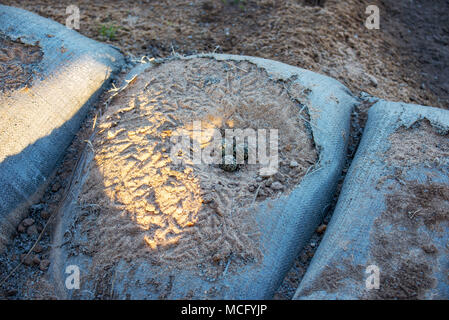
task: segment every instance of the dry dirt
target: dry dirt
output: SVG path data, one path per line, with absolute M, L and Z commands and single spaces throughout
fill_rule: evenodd
M 80 33 L 97 40 L 104 41 L 120 48 L 123 52 L 134 56 L 165 57 L 175 53 L 186 54 L 209 52 L 243 54 L 273 59 L 335 77 L 345 84 L 356 95 L 361 91 L 389 100 L 410 102 L 449 109 L 448 83 L 449 61 L 448 38 L 449 0 L 423 1 L 404 1 L 384 0 L 373 1 L 380 7 L 381 21 L 380 30 L 369 30 L 364 27 L 366 6 L 372 2 L 352 0 L 344 1 L 284 0 L 245 1 L 242 6 L 231 5 L 233 1 L 117 1 L 91 1 L 78 1 L 81 12 Z M 86 133 L 80 132 L 63 163 L 54 182 L 56 192 L 50 186 L 40 205 L 30 209 L 30 215 L 38 219 L 43 211 L 44 217 L 56 207 L 76 157 L 77 145 L 82 144 Z M 330 216 L 326 216 L 322 225 L 295 263 L 275 298 L 282 299 L 291 298 L 317 247 Z M 24 8 L 64 24 L 67 16 L 65 10 L 73 1 L 0 0 L 0 3 Z M 363 128 L 369 103 L 364 103 L 355 111 L 351 146 L 348 154 L 350 160 L 353 156 Z M 30 245 L 31 237 L 25 234 L 16 237 L 11 249 L 20 256 Z M 13 283 L 19 283 L 24 288 L 33 287 L 11 280 L 3 293 L 14 298 L 18 292 Z M 9 255 L 1 268 L 10 270 L 20 257 Z M 32 281 L 35 267 L 22 266 L 17 272 L 24 275 L 24 269 L 30 275 L 28 281 Z M 89 128 L 94 120 L 88 119 L 85 128 Z
M 395 133 L 390 136 L 391 147 L 385 155 L 387 166 L 394 168 L 395 174 L 394 178 L 396 187 L 391 186 L 390 192 L 386 197 L 386 210 L 374 221 L 374 229 L 371 233 L 372 244 L 371 251 L 372 258 L 379 266 L 385 276 L 381 278 L 380 290 L 373 290 L 367 297 L 371 299 L 423 299 L 426 290 L 431 288 L 436 284 L 433 277 L 434 269 L 438 263 L 437 255 L 447 254 L 448 247 L 440 246 L 431 239 L 441 238 L 441 234 L 449 225 L 449 188 L 447 184 L 434 182 L 431 175 L 427 174 L 427 181 L 423 182 L 407 179 L 406 174 L 407 169 L 419 167 L 427 167 L 447 173 L 449 154 L 449 138 L 448 133 L 441 132 L 432 126 L 427 119 L 416 123 L 410 128 L 401 127 Z M 443 299 L 448 297 L 434 297 Z M 447 252 L 442 254 L 439 250 Z
M 334 77 L 344 83 L 356 94 L 363 91 L 388 100 L 409 102 L 445 108 L 449 108 L 449 30 L 447 24 L 449 17 L 449 4 L 448 0 L 422 1 L 398 1 L 390 0 L 366 1 L 356 0 L 340 1 L 336 0 L 318 1 L 284 0 L 242 1 L 242 5 L 233 5 L 233 1 L 207 0 L 191 1 L 187 0 L 165 1 L 90 1 L 82 0 L 77 2 L 80 9 L 80 33 L 92 38 L 110 43 L 135 56 L 165 57 L 175 52 L 185 54 L 208 52 L 243 54 L 273 59 Z M 74 1 L 2 0 L 0 2 L 29 10 L 64 24 L 67 17 L 65 8 Z M 380 6 L 380 30 L 368 30 L 364 25 L 367 15 L 364 10 L 369 3 Z M 315 7 L 314 3 L 325 3 Z
M 4 34 L 0 33 L 0 91 L 4 93 L 9 92 L 30 86 L 37 72 L 38 63 L 42 60 L 43 54 L 38 44 L 34 45 L 23 44 L 20 40 L 12 40 Z

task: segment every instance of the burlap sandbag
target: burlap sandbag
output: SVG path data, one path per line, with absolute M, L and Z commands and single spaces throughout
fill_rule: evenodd
M 96 99 L 112 75 L 123 63 L 121 54 L 109 46 L 87 38 L 53 21 L 21 9 L 0 5 L 0 36 L 4 47 L 0 63 L 2 67 L 2 86 L 0 93 L 0 248 L 1 250 L 24 215 L 26 207 L 36 200 L 58 161 L 71 141 L 86 113 L 90 104 Z
M 60 297 L 78 299 L 106 298 L 131 299 L 202 299 L 206 298 L 225 299 L 263 299 L 272 297 L 298 253 L 307 242 L 322 218 L 323 213 L 330 202 L 345 159 L 351 111 L 356 101 L 348 90 L 336 80 L 315 73 L 278 62 L 252 57 L 211 54 L 206 55 L 159 61 L 142 65 L 131 72 L 127 80 L 128 88 L 120 92 L 100 120 L 98 136 L 93 142 L 95 155 L 89 147 L 75 179 L 80 181 L 74 186 L 65 205 L 60 212 L 59 224 L 56 231 L 51 268 L 52 276 Z M 169 263 L 173 257 L 160 248 L 165 245 L 149 239 L 146 244 L 149 254 L 133 257 L 133 252 L 122 252 L 129 248 L 128 239 L 150 230 L 135 227 L 132 222 L 138 220 L 145 224 L 146 219 L 153 219 L 154 190 L 149 186 L 155 183 L 143 173 L 141 179 L 148 179 L 134 191 L 122 190 L 108 210 L 103 210 L 102 199 L 88 196 L 89 192 L 104 182 L 101 177 L 108 175 L 107 170 L 118 170 L 117 181 L 104 186 L 104 190 L 113 190 L 148 161 L 146 153 L 136 148 L 129 155 L 128 161 L 117 160 L 116 165 L 108 159 L 109 169 L 104 170 L 92 160 L 111 149 L 128 152 L 127 143 L 138 136 L 144 137 L 151 130 L 144 126 L 139 132 L 142 120 L 142 109 L 165 99 L 164 95 L 181 89 L 188 93 L 190 88 L 202 96 L 211 83 L 221 83 L 230 93 L 229 99 L 238 98 L 240 93 L 231 89 L 241 81 L 251 88 L 254 84 L 243 76 L 235 77 L 231 74 L 244 74 L 249 69 L 267 75 L 266 85 L 282 89 L 284 85 L 294 91 L 289 93 L 296 102 L 301 101 L 302 108 L 298 105 L 297 113 L 298 119 L 301 111 L 307 110 L 310 118 L 304 122 L 310 130 L 318 155 L 316 163 L 310 167 L 300 182 L 286 195 L 258 203 L 253 214 L 254 222 L 248 229 L 256 228 L 259 235 L 256 249 L 261 255 L 254 259 L 237 257 L 235 252 L 225 256 L 219 254 L 210 257 L 212 263 L 216 262 L 219 274 L 201 274 L 202 264 L 191 266 L 191 257 L 183 255 L 182 248 L 177 248 L 177 241 L 170 244 L 170 248 L 178 254 L 177 264 Z M 107 225 L 111 223 L 108 217 L 115 208 L 122 207 L 125 193 L 132 197 L 137 194 L 144 194 L 149 216 L 136 214 L 134 219 L 126 210 L 112 218 L 119 231 L 126 225 L 129 230 L 114 238 L 114 224 L 105 229 L 97 220 Z M 203 105 L 190 105 L 182 95 L 178 100 L 168 101 L 166 106 L 145 114 L 152 126 L 158 124 L 157 117 L 164 118 L 165 129 L 175 130 L 166 115 L 181 107 L 193 114 Z M 151 89 L 158 85 L 158 70 L 166 70 L 171 64 L 178 66 L 171 71 L 174 79 L 186 68 L 193 68 L 190 64 L 184 67 L 180 61 L 198 62 L 198 69 L 190 69 L 185 76 L 191 77 L 193 82 L 184 88 L 174 84 L 159 89 Z M 67 288 L 66 281 L 76 268 L 80 270 L 80 289 Z M 201 82 L 196 82 L 207 64 L 214 69 L 219 61 L 221 70 Z M 109 252 L 110 261 L 106 268 L 97 268 L 99 259 L 113 244 L 118 250 Z M 216 211 L 211 219 L 218 221 L 229 213 Z M 211 230 L 212 240 L 191 239 L 201 246 L 208 246 L 207 241 L 215 241 Z M 257 112 L 259 106 L 256 102 L 247 112 Z M 93 246 L 88 245 L 106 235 L 105 240 Z M 229 65 L 229 76 L 219 73 Z M 155 90 L 154 97 L 148 98 L 144 93 Z M 165 203 L 169 202 L 175 191 L 166 195 Z M 137 96 L 132 86 L 142 86 Z M 104 149 L 102 145 L 112 142 L 114 147 Z M 130 200 L 127 205 L 139 206 L 139 202 Z M 195 248 L 189 248 L 185 254 L 195 254 Z M 123 165 L 128 173 L 119 177 Z M 269 117 L 281 117 L 282 107 L 278 113 Z M 241 234 L 227 230 L 237 238 Z M 97 186 L 92 179 L 100 176 Z M 185 227 L 201 228 L 192 223 Z M 124 118 L 129 129 L 123 129 Z M 220 199 L 207 199 L 208 204 Z M 129 101 L 129 105 L 121 105 L 121 101 Z M 229 239 L 223 241 L 223 247 L 228 244 Z M 132 111 L 137 115 L 133 118 L 129 116 Z M 237 246 L 232 249 L 246 250 Z M 292 168 L 298 164 L 288 163 Z M 160 178 L 155 170 L 154 177 Z M 102 257 L 103 263 L 109 257 Z M 180 176 L 184 172 L 174 172 Z M 223 228 L 218 222 L 217 228 Z M 244 229 L 240 233 L 250 232 Z M 254 90 L 265 90 L 261 87 Z
M 449 111 L 416 105 L 388 102 L 380 100 L 369 110 L 368 120 L 362 140 L 345 180 L 339 200 L 325 235 L 295 295 L 295 299 L 449 299 L 449 257 L 448 253 L 449 229 Z

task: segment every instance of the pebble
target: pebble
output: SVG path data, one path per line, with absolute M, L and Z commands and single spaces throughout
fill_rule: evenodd
M 278 172 L 274 175 L 274 179 L 282 183 L 286 182 L 285 181 L 285 177 L 279 172 Z
M 33 220 L 35 219 L 29 218 L 25 219 L 22 222 L 22 224 L 26 227 L 28 227 L 34 224 L 35 221 Z
M 39 269 L 42 271 L 46 271 L 48 268 L 50 264 L 50 261 L 46 259 L 40 261 Z
M 292 168 L 295 168 L 299 166 L 299 163 L 293 160 L 292 160 L 289 165 L 291 169 Z
M 33 261 L 33 257 L 30 255 L 26 256 L 26 254 L 22 254 L 21 257 L 21 262 L 25 265 L 29 266 L 32 265 Z
M 274 190 L 281 190 L 285 187 L 279 182 L 277 181 L 271 184 L 271 188 Z
M 54 192 L 57 192 L 61 187 L 61 186 L 59 182 L 55 182 L 57 183 L 54 183 L 51 190 Z
M 20 233 L 24 233 L 26 231 L 26 227 L 22 224 L 24 223 L 20 223 L 17 229 L 18 232 Z
M 50 217 L 50 213 L 49 212 L 44 210 L 44 212 L 43 210 L 40 214 L 42 218 L 46 220 Z
M 43 247 L 39 244 L 38 244 L 34 247 L 33 251 L 36 253 L 41 253 L 43 251 Z
M 371 85 L 375 87 L 379 86 L 378 85 L 378 82 L 376 78 L 373 76 L 369 74 L 366 74 L 369 80 Z
M 32 260 L 35 265 L 40 265 L 41 260 L 40 259 L 38 255 L 36 255 L 32 258 L 34 259 Z
M 327 227 L 327 225 L 325 224 L 320 225 L 317 229 L 316 232 L 320 234 L 324 233 Z
M 43 203 L 37 203 L 39 204 L 35 204 L 31 206 L 32 211 L 33 210 L 37 210 L 35 211 L 40 210 L 41 210 L 45 207 Z
M 38 234 L 38 230 L 36 226 L 37 225 L 32 225 L 28 227 L 27 229 L 27 233 L 30 237 L 31 236 Z

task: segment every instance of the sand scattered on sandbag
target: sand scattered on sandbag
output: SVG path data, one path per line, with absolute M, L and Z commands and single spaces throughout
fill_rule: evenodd
M 427 175 L 427 181 L 410 180 L 406 178 L 407 170 L 415 168 L 426 168 L 439 171 L 447 176 L 449 172 L 447 161 L 449 157 L 449 138 L 448 134 L 431 125 L 428 120 L 423 120 L 416 123 L 410 128 L 400 127 L 390 138 L 391 146 L 386 155 L 387 164 L 395 169 L 395 175 L 390 178 L 397 181 L 386 196 L 386 210 L 376 219 L 371 236 L 372 241 L 371 258 L 378 265 L 382 271 L 380 290 L 371 290 L 367 297 L 371 299 L 423 299 L 426 291 L 435 285 L 434 270 L 438 262 L 438 256 L 442 254 L 441 250 L 448 251 L 447 247 L 442 247 L 435 242 L 449 226 L 449 185 L 434 181 L 432 175 Z
M 442 130 L 432 126 L 433 125 L 426 119 L 415 123 L 411 128 L 402 127 L 390 136 L 389 140 L 391 147 L 386 154 L 386 158 L 389 165 L 393 165 L 398 167 L 407 166 L 407 167 L 420 165 L 431 166 L 438 166 L 449 162 L 449 141 L 447 132 L 438 132 Z
M 0 31 L 0 91 L 5 92 L 19 89 L 30 86 L 36 71 L 36 67 L 43 57 L 43 53 L 41 49 L 38 45 L 31 45 L 21 42 L 20 39 L 14 41 L 2 33 Z
M 426 182 L 412 181 L 406 179 L 407 171 L 423 167 L 441 172 L 447 175 L 449 167 L 437 158 L 448 160 L 449 143 L 448 134 L 430 124 L 428 120 L 417 121 L 411 128 L 401 127 L 389 136 L 390 149 L 382 155 L 385 162 L 385 172 L 395 172 L 381 177 L 377 183 L 376 188 L 385 194 L 386 209 L 375 219 L 373 227 L 367 235 L 360 235 L 370 237 L 370 250 L 365 264 L 356 264 L 353 258 L 342 257 L 325 266 L 313 286 L 306 288 L 302 294 L 306 296 L 321 289 L 329 293 L 338 293 L 341 288 L 351 282 L 361 286 L 358 298 L 363 299 L 424 299 L 427 290 L 435 286 L 436 280 L 433 275 L 440 255 L 448 251 L 447 246 L 436 243 L 435 239 L 440 238 L 449 226 L 449 186 L 432 180 L 430 176 Z M 366 279 L 366 267 L 371 264 L 378 266 L 380 271 L 380 286 L 378 290 L 364 290 L 364 283 Z M 371 215 L 370 211 L 361 214 Z M 438 299 L 444 297 L 433 296 Z
M 205 57 L 188 60 L 174 60 L 158 65 L 142 74 L 113 101 L 99 121 L 99 131 L 92 143 L 96 154 L 78 204 L 95 219 L 83 219 L 83 228 L 88 240 L 81 249 L 93 257 L 93 266 L 107 268 L 123 259 L 128 262 L 138 258 L 144 258 L 156 265 L 172 268 L 194 269 L 208 279 L 215 279 L 225 272 L 232 272 L 233 266 L 242 263 L 260 261 L 259 231 L 254 220 L 252 205 L 290 192 L 317 160 L 317 155 L 310 132 L 303 119 L 308 116 L 305 112 L 300 116 L 301 105 L 292 100 L 287 91 L 290 84 L 272 81 L 263 70 L 248 62 L 220 62 Z M 193 120 L 201 122 L 203 128 L 273 128 L 279 130 L 279 171 L 272 177 L 262 179 L 259 175 L 260 164 L 243 164 L 237 171 L 226 172 L 217 165 L 195 164 L 187 162 L 175 164 L 170 157 L 171 136 L 180 129 L 189 129 Z

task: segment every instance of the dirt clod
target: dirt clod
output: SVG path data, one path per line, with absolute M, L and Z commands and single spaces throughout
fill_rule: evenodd
M 27 231 L 27 235 L 31 236 L 35 236 L 36 235 L 39 233 L 36 225 L 32 225 L 28 227 L 26 233 Z
M 31 266 L 33 263 L 33 256 L 31 255 L 22 254 L 20 259 L 23 264 L 27 266 Z
M 30 218 L 27 218 L 23 220 L 22 223 L 24 227 L 28 227 L 34 224 L 35 223 L 34 219 Z
M 44 259 L 40 261 L 39 268 L 42 271 L 46 271 L 50 265 L 50 260 Z

